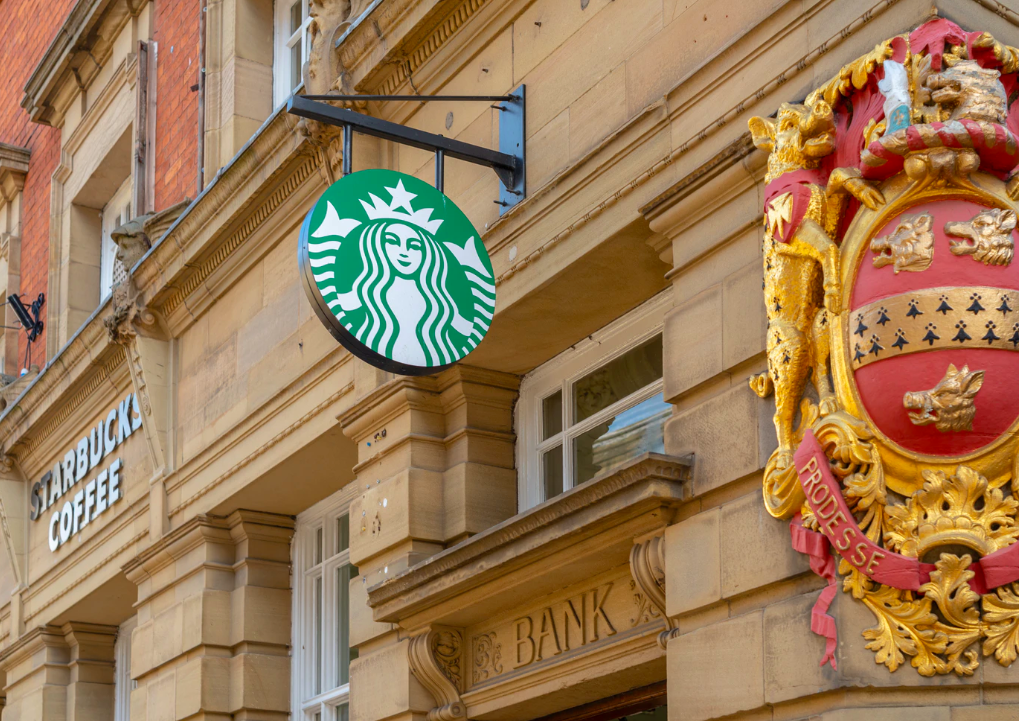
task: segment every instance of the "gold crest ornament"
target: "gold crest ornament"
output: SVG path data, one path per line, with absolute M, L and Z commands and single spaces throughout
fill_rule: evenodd
M 1013 264 L 1019 192 L 1019 52 L 983 32 L 971 32 L 937 17 L 907 34 L 888 39 L 809 95 L 802 104 L 783 103 L 773 118 L 754 118 L 748 123 L 755 145 L 769 153 L 764 200 L 764 300 L 767 311 L 767 372 L 749 380 L 760 397 L 774 393 L 777 446 L 764 471 L 764 502 L 772 516 L 791 520 L 793 546 L 813 555 L 832 585 L 818 603 L 824 613 L 840 576 L 843 589 L 872 610 L 878 625 L 863 632 L 876 661 L 893 671 L 907 661 L 921 674 L 972 675 L 986 656 L 1008 666 L 1019 654 L 1019 307 L 1019 264 Z M 837 573 L 817 548 L 828 548 L 839 557 Z M 828 655 L 834 666 L 834 630 L 828 630 Z

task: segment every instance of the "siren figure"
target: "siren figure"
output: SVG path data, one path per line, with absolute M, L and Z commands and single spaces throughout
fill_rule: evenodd
M 477 275 L 490 276 L 479 259 L 473 236 L 462 248 L 453 243 L 439 244 L 434 235 L 443 221 L 430 219 L 430 210 L 411 211 L 410 202 L 415 196 L 405 190 L 401 182 L 389 189 L 394 199 L 390 205 L 370 193 L 371 203 L 361 201 L 369 219 L 367 223 L 340 217 L 332 204 L 327 202 L 326 216 L 311 238 L 339 237 L 346 238 L 356 229 L 361 270 L 349 290 L 338 288 L 330 306 L 343 314 L 341 321 L 363 343 L 379 354 L 412 366 L 442 366 L 453 362 L 474 348 L 481 339 L 495 304 L 483 292 L 495 287 Z M 474 298 L 486 304 L 479 310 L 477 302 L 471 310 L 472 320 L 465 317 L 448 288 L 455 266 L 460 266 L 468 282 L 476 288 Z

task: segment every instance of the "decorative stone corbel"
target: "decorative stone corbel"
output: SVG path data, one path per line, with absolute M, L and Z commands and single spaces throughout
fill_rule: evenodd
M 145 306 L 131 276 L 114 288 L 112 302 L 112 314 L 103 320 L 111 342 L 122 345 L 125 349 L 129 371 L 143 421 L 142 426 L 154 472 L 150 486 L 151 534 L 154 540 L 169 530 L 165 492 L 162 480 L 169 469 L 169 461 L 167 439 L 169 425 L 170 389 L 170 349 L 169 336 L 159 318 Z
M 148 252 L 154 240 L 158 240 L 179 216 L 190 203 L 190 199 L 185 200 L 161 211 L 139 216 L 111 231 L 111 238 L 118 248 L 116 257 L 128 271 Z
M 457 721 L 466 719 L 466 708 L 460 697 L 463 686 L 463 638 L 460 630 L 447 628 L 434 628 L 411 638 L 408 650 L 410 667 L 415 676 L 434 698 L 438 705 L 427 714 L 428 721 Z
M 357 17 L 363 9 L 361 0 L 321 0 L 309 0 L 309 38 L 310 42 L 309 57 L 302 70 L 305 93 L 311 95 L 352 94 L 356 91 L 349 85 L 348 78 L 336 47 L 337 40 L 349 29 L 352 19 Z M 333 168 L 340 162 L 339 152 L 332 150 L 341 134 L 340 128 L 303 118 L 298 125 L 299 132 L 308 137 L 317 148 L 324 180 L 330 184 L 336 180 Z M 367 107 L 367 103 L 344 101 L 342 106 L 362 110 Z
M 666 615 L 664 539 L 662 535 L 658 535 L 633 545 L 630 555 L 630 565 L 631 573 L 637 588 L 664 619 L 666 627 L 658 636 L 657 640 L 660 647 L 665 650 L 669 639 L 676 631 L 676 622 Z

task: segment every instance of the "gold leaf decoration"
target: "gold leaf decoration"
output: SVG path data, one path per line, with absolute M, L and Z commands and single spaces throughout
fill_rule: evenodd
M 936 622 L 933 627 L 948 640 L 942 652 L 947 658 L 943 670 L 939 669 L 940 673 L 954 672 L 960 675 L 971 676 L 979 665 L 977 649 L 970 648 L 981 638 L 983 631 L 979 607 L 980 597 L 967 583 L 975 574 L 967 568 L 972 561 L 968 554 L 961 557 L 945 553 L 936 564 L 937 569 L 931 573 L 929 582 L 920 587 L 920 591 L 925 594 L 925 600 L 936 603 L 945 621 Z
M 985 631 L 986 637 L 983 646 L 983 651 L 986 656 L 993 654 L 999 663 L 1007 667 L 1015 661 L 1019 652 L 1019 584 L 1015 583 L 998 588 L 994 594 L 988 594 L 983 597 L 983 619 L 988 624 Z
M 1016 512 L 1019 502 L 1011 496 L 1005 497 L 1000 488 L 991 488 L 986 479 L 968 466 L 959 466 L 955 474 L 949 477 L 942 471 L 923 470 L 924 486 L 913 494 L 904 505 L 889 505 L 886 509 L 887 515 L 896 522 L 885 534 L 885 540 L 891 549 L 911 557 L 922 557 L 925 552 L 942 545 L 961 544 L 983 555 L 988 555 L 1013 543 L 1019 534 L 1015 521 Z
M 862 89 L 867 83 L 870 76 L 874 71 L 877 65 L 893 55 L 892 38 L 877 45 L 872 51 L 840 69 L 838 75 L 808 95 L 806 105 L 811 106 L 822 99 L 830 105 L 834 105 L 840 96 L 849 95 L 852 89 Z
M 904 656 L 912 656 L 911 664 L 923 676 L 934 676 L 946 664 L 936 655 L 945 651 L 948 642 L 945 634 L 931 627 L 937 622 L 937 616 L 931 611 L 931 600 L 927 598 L 913 600 L 910 593 L 881 585 L 878 590 L 865 594 L 863 601 L 878 619 L 878 627 L 864 631 L 862 636 L 869 641 L 865 646 L 876 653 L 875 662 L 886 665 L 890 671 L 895 671 L 904 661 Z

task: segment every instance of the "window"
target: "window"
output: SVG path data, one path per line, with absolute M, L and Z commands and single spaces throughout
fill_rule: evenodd
M 275 0 L 275 21 L 274 25 L 276 34 L 274 72 L 274 104 L 278 105 L 286 100 L 302 82 L 302 67 L 307 58 L 310 48 L 308 29 L 310 23 L 309 8 L 309 0 Z
M 349 664 L 358 654 L 350 646 L 349 622 L 350 616 L 350 583 L 358 577 L 357 568 L 349 564 L 349 506 L 356 490 L 354 485 L 327 498 L 298 517 L 293 546 L 293 576 L 294 582 L 292 684 L 295 721 L 346 721 L 349 690 Z
M 112 231 L 129 221 L 131 214 L 131 202 L 132 178 L 128 177 L 107 203 L 101 212 L 101 226 L 102 230 L 100 268 L 100 302 L 106 298 L 112 291 L 112 287 L 126 278 L 126 271 L 121 262 L 116 258 L 117 247 L 111 236 Z
M 136 615 L 121 625 L 118 632 L 114 647 L 115 663 L 114 694 L 115 698 L 114 721 L 130 721 L 130 698 L 132 690 L 136 687 L 136 682 L 131 679 L 131 649 L 132 633 L 138 624 Z
M 519 429 L 518 466 L 522 475 L 519 485 L 519 503 L 522 510 L 538 504 L 646 452 L 664 451 L 663 426 L 672 409 L 663 399 L 662 320 L 671 298 L 667 290 L 533 371 L 522 382 L 516 422 Z

